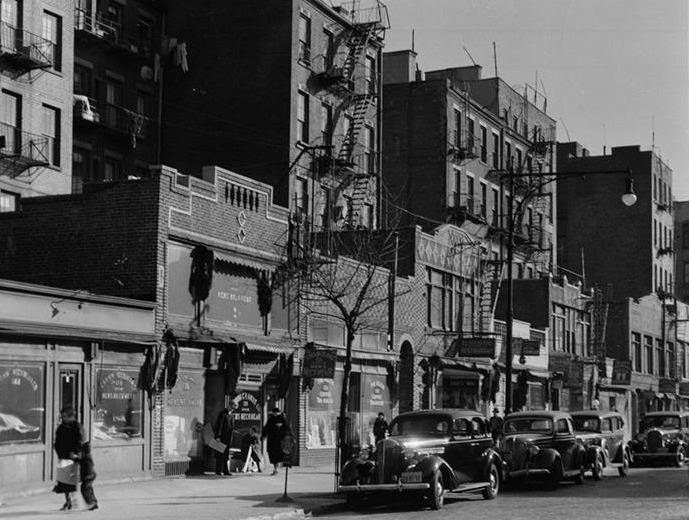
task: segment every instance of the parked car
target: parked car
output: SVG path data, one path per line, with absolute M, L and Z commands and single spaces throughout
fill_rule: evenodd
M 479 412 L 467 410 L 426 410 L 401 414 L 390 423 L 390 438 L 379 441 L 374 449 L 368 450 L 346 463 L 342 469 L 339 488 L 351 505 L 361 506 L 366 498 L 375 495 L 379 497 L 394 492 L 389 499 L 394 502 L 399 493 L 424 497 L 431 508 L 436 510 L 442 508 L 446 493 L 481 493 L 485 499 L 495 498 L 498 494 L 502 478 L 501 471 L 503 464 L 501 458 L 493 448 L 493 442 L 486 418 Z
M 504 435 L 500 442 L 499 452 L 505 462 L 504 476 L 508 479 L 531 479 L 544 481 L 549 489 L 556 489 L 562 480 L 571 479 L 582 485 L 586 464 L 585 449 L 576 439 L 572 417 L 567 413 L 555 411 L 529 411 L 508 414 L 504 421 Z
M 634 464 L 640 464 L 650 461 L 656 461 L 669 462 L 679 467 L 686 461 L 689 437 L 689 412 L 683 411 L 667 411 L 663 412 L 651 412 L 644 415 L 641 421 L 639 430 L 630 443 Z
M 619 475 L 623 477 L 627 475 L 632 457 L 626 436 L 624 418 L 619 412 L 590 410 L 588 411 L 578 411 L 570 413 L 574 422 L 575 434 L 586 450 L 586 469 L 591 472 L 594 480 L 601 480 L 605 467 L 617 467 Z

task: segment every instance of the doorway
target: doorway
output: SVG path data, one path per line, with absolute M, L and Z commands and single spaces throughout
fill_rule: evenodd
M 76 411 L 78 421 L 83 422 L 81 397 L 82 393 L 82 370 L 80 365 L 69 365 L 61 364 L 59 368 L 58 386 L 59 408 L 58 412 L 66 407 L 71 407 Z

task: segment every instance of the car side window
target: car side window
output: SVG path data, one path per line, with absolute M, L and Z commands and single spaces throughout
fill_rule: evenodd
M 471 435 L 471 429 L 470 422 L 464 418 L 454 419 L 454 435 L 460 437 L 466 437 Z
M 601 431 L 605 433 L 609 433 L 613 431 L 612 421 L 611 418 L 607 418 L 602 421 L 602 429 Z
M 558 419 L 556 423 L 556 430 L 555 428 L 556 433 L 570 433 L 570 430 L 567 419 Z
M 475 436 L 485 436 L 486 432 L 486 428 L 483 419 L 476 417 L 472 419 L 472 431 Z
M 682 422 L 681 426 L 684 428 L 689 428 L 689 417 L 684 417 L 683 419 L 682 417 Z

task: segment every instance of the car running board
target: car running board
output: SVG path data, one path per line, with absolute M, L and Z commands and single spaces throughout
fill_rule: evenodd
M 462 494 L 474 492 L 479 492 L 484 490 L 490 486 L 490 482 L 474 482 L 460 485 L 460 486 L 452 491 L 448 491 L 446 495 L 450 497 L 454 494 Z
M 567 479 L 577 477 L 580 475 L 580 471 L 581 470 L 577 469 L 576 470 L 572 470 L 563 472 L 563 479 Z

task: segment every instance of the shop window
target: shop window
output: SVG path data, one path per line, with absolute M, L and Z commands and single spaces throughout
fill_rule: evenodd
M 20 196 L 19 194 L 6 191 L 0 189 L 0 213 L 11 212 L 17 211 L 19 204 L 18 204 Z
M 45 417 L 45 404 L 44 367 L 37 365 L 3 362 L 0 365 L 0 445 L 12 443 L 39 442 L 43 440 Z
M 314 379 L 313 386 L 308 395 L 308 412 L 306 416 L 306 445 L 307 449 L 326 448 L 334 448 L 337 440 L 337 418 L 339 414 L 339 398 L 342 386 L 343 374 L 337 371 L 334 379 Z
M 165 460 L 173 460 L 181 458 L 198 458 L 203 456 L 203 436 L 199 434 L 199 429 L 202 425 L 204 418 L 204 375 L 200 372 L 179 371 L 178 381 L 174 388 L 165 394 L 164 445 L 165 447 Z
M 97 441 L 120 440 L 125 440 L 142 437 L 142 409 L 143 395 L 137 384 L 140 370 L 129 368 L 110 368 L 96 370 L 96 402 L 91 404 L 94 408 L 92 427 L 92 438 Z

